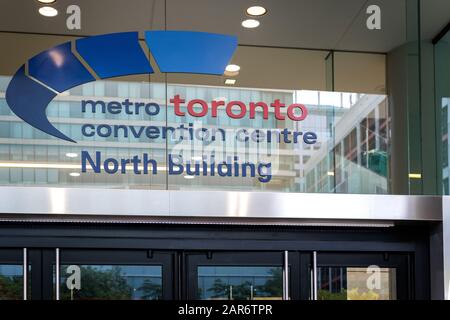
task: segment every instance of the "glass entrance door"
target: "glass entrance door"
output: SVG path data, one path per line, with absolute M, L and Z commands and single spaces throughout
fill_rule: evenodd
M 56 263 L 53 267 L 54 297 L 58 296 L 62 300 L 159 300 L 163 299 L 168 300 L 173 299 L 173 253 L 157 252 L 150 250 L 79 250 L 65 249 L 60 251 L 59 276 L 59 281 L 57 281 Z M 59 292 L 55 293 L 58 284 Z
M 412 298 L 410 294 L 410 290 L 408 261 L 409 257 L 407 254 L 377 253 L 316 253 L 316 279 L 317 287 L 312 286 L 318 300 L 395 300 L 399 299 L 403 300 Z M 312 270 L 314 273 L 314 265 Z
M 285 267 L 284 252 L 206 252 L 186 254 L 187 276 L 187 299 L 226 300 L 282 300 L 284 291 L 288 292 L 287 299 L 302 300 L 310 299 L 327 300 L 383 300 L 412 299 L 411 286 L 410 255 L 397 253 L 325 252 L 292 252 L 288 253 L 288 278 L 284 278 Z
M 17 249 L 0 249 L 0 300 L 23 300 L 25 292 L 24 289 L 24 279 L 26 278 L 24 275 L 24 265 L 23 250 Z
M 206 300 L 279 300 L 283 299 L 304 300 L 404 300 L 413 298 L 412 254 L 404 253 L 282 251 L 197 251 L 193 252 L 177 251 L 161 251 L 130 249 L 35 249 L 0 249 L 0 300 L 24 299 L 25 294 L 30 299 L 91 300 L 163 300 L 183 299 Z
M 186 254 L 187 275 L 187 299 L 212 300 L 279 300 L 283 299 L 283 292 L 286 292 L 286 284 L 285 279 L 293 278 L 298 279 L 298 264 L 294 263 L 289 263 L 288 272 L 289 276 L 285 278 L 284 252 L 201 252 L 199 253 L 190 253 Z

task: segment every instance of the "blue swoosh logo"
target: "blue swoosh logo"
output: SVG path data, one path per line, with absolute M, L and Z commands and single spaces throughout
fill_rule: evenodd
M 46 108 L 56 95 L 76 86 L 97 80 L 72 51 L 76 51 L 95 73 L 101 79 L 137 74 L 149 74 L 155 72 L 139 43 L 138 32 L 124 32 L 94 36 L 76 40 L 74 44 L 67 42 L 42 52 L 31 58 L 19 68 L 11 80 L 6 91 L 6 100 L 11 110 L 24 121 L 36 128 L 52 136 L 71 142 L 77 142 L 55 128 L 49 121 L 46 115 Z M 145 38 L 146 43 L 160 71 L 164 73 L 194 73 L 199 74 L 222 75 L 225 69 L 237 47 L 237 38 L 234 36 L 201 32 L 181 31 L 145 31 Z

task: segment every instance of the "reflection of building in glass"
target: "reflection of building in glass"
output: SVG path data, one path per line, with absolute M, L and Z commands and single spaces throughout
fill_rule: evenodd
M 331 128 L 333 139 L 328 139 L 310 159 L 305 166 L 304 185 L 303 191 L 308 192 L 368 193 L 387 193 L 388 180 L 389 114 L 385 96 L 375 95 L 361 95 L 358 99 L 345 114 L 340 114 Z
M 383 192 L 386 188 L 386 173 L 387 129 L 376 119 L 387 120 L 385 107 L 374 108 L 374 101 L 383 100 L 384 96 L 362 96 L 354 94 L 312 91 L 272 90 L 193 86 L 170 84 L 114 81 L 99 81 L 79 86 L 57 96 L 47 109 L 48 118 L 59 130 L 75 140 L 76 144 L 56 139 L 26 124 L 9 110 L 4 97 L 9 78 L 3 76 L 0 80 L 0 184 L 73 185 L 163 189 L 203 188 L 207 189 L 266 190 L 299 192 L 334 191 L 332 180 L 327 174 L 332 168 L 324 152 L 334 145 L 335 138 L 344 141 L 346 160 L 354 163 L 353 176 L 370 171 L 379 181 L 380 189 L 371 192 Z M 224 107 L 219 108 L 217 117 L 213 117 L 209 111 L 205 117 L 176 116 L 172 105 L 165 102 L 178 94 L 187 101 L 201 99 L 209 103 L 214 100 L 251 102 L 264 102 L 269 105 L 277 99 L 287 105 L 294 102 L 305 104 L 308 109 L 308 116 L 304 121 L 276 120 L 273 108 L 269 108 L 268 119 L 263 119 L 262 109 L 257 109 L 255 118 L 232 119 L 226 115 Z M 202 161 L 202 156 L 211 159 L 212 154 L 217 162 L 237 156 L 240 162 L 271 163 L 272 177 L 269 183 L 263 183 L 256 177 L 222 177 L 207 175 L 185 180 L 185 175 L 168 175 L 167 154 L 181 155 L 184 162 Z M 86 151 L 93 155 L 99 150 L 104 158 L 127 159 L 145 153 L 158 164 L 158 174 L 135 174 L 130 170 L 113 174 L 88 172 L 80 174 L 80 151 Z M 219 129 L 226 133 L 226 141 L 219 139 L 214 141 L 194 139 L 152 138 L 145 134 L 137 136 L 128 127 L 145 128 L 150 126 L 169 127 L 191 126 L 197 133 L 204 129 L 208 131 Z M 317 143 L 309 145 L 299 139 L 298 143 L 287 143 L 283 141 L 237 141 L 236 134 L 244 129 L 250 135 L 256 131 L 277 133 L 286 128 L 290 131 L 313 132 L 317 134 Z M 126 100 L 146 103 L 155 102 L 160 106 L 159 114 L 153 115 L 143 112 L 136 114 L 101 112 L 101 105 L 88 104 L 83 111 L 81 100 L 112 102 Z M 87 124 L 97 128 L 118 128 L 116 136 L 112 135 L 101 137 L 97 132 L 92 138 L 82 134 L 82 126 Z M 340 176 L 341 171 L 336 170 L 336 178 L 339 193 L 360 188 L 353 180 Z M 355 129 L 350 138 L 343 138 L 344 126 Z M 321 165 L 316 170 L 313 184 L 310 172 L 317 164 Z M 363 144 L 363 134 L 367 134 L 367 143 Z M 355 146 L 355 133 L 360 139 Z
M 281 300 L 282 296 L 282 268 L 273 266 L 269 267 L 263 267 L 257 266 L 249 267 L 227 266 L 200 266 L 198 269 L 198 299 L 221 300 Z
M 13 114 L 7 105 L 4 95 L 10 77 L 1 77 L 0 82 L 0 184 L 15 185 L 29 184 L 44 185 L 86 185 L 116 187 L 165 189 L 168 182 L 172 189 L 193 185 L 210 188 L 227 186 L 231 189 L 264 189 L 257 178 L 223 177 L 197 177 L 193 180 L 187 180 L 182 176 L 170 176 L 166 181 L 166 150 L 183 156 L 186 161 L 195 161 L 204 154 L 215 153 L 217 158 L 227 155 L 238 155 L 242 161 L 257 160 L 264 158 L 268 147 L 261 148 L 255 144 L 236 143 L 230 139 L 225 142 L 204 143 L 197 141 L 184 141 L 180 143 L 161 138 L 151 139 L 144 134 L 137 138 L 130 133 L 127 138 L 122 134 L 116 137 L 87 137 L 82 135 L 82 125 L 91 124 L 97 127 L 101 125 L 153 126 L 177 126 L 190 123 L 196 128 L 215 128 L 219 127 L 231 132 L 244 128 L 252 131 L 256 128 L 267 129 L 290 126 L 286 124 L 278 125 L 271 109 L 269 119 L 264 120 L 261 112 L 257 113 L 255 119 L 231 119 L 225 115 L 225 110 L 219 110 L 218 117 L 206 116 L 199 119 L 191 116 L 181 117 L 175 116 L 171 104 L 166 110 L 166 91 L 169 98 L 177 94 L 187 100 L 198 99 L 209 101 L 220 99 L 227 101 L 239 100 L 247 104 L 252 101 L 265 101 L 269 103 L 279 99 L 287 104 L 292 103 L 292 91 L 281 91 L 174 85 L 165 86 L 161 83 L 148 83 L 109 81 L 99 81 L 76 87 L 57 96 L 47 109 L 48 118 L 55 127 L 75 140 L 76 144 L 59 140 L 31 127 Z M 80 153 L 83 149 L 93 154 L 99 150 L 104 157 L 127 158 L 145 153 L 158 162 L 158 175 L 110 174 L 88 172 L 74 177 L 70 173 L 80 173 Z M 86 108 L 90 112 L 82 112 L 81 100 L 122 101 L 127 98 L 131 101 L 147 102 L 156 102 L 162 107 L 158 115 L 150 116 L 144 112 L 138 115 L 116 114 L 97 112 L 93 113 L 91 108 Z M 291 150 L 286 150 L 275 156 L 276 165 L 282 168 L 275 173 L 275 189 L 289 190 L 293 184 L 294 171 Z
M 395 268 L 380 268 L 374 273 L 369 271 L 368 268 L 344 267 L 318 267 L 318 300 L 396 300 L 396 272 Z M 377 277 L 377 280 L 370 277 Z

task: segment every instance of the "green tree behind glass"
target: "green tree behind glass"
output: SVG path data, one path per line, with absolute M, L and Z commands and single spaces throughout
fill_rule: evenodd
M 0 275 L 0 300 L 19 300 L 23 299 L 23 280 L 22 276 L 10 276 L 12 277 Z
M 157 300 L 161 299 L 162 295 L 162 288 L 161 284 L 155 283 L 153 281 L 149 280 L 145 280 L 144 283 L 138 290 L 142 290 L 143 294 L 140 299 L 149 300 Z
M 73 299 L 76 300 L 90 299 L 117 300 L 128 300 L 132 298 L 133 289 L 127 282 L 121 273 L 121 268 L 116 266 L 108 270 L 101 270 L 88 266 L 81 266 L 81 289 L 79 290 L 73 289 Z M 61 298 L 64 300 L 70 300 L 72 296 L 71 290 L 68 289 L 65 280 L 61 282 Z
M 264 297 L 282 297 L 283 292 L 282 291 L 283 282 L 282 277 L 282 269 L 278 267 L 270 269 L 270 278 L 268 278 L 264 284 L 255 288 L 255 296 Z
M 229 298 L 229 285 L 225 283 L 222 279 L 218 278 L 214 280 L 213 286 L 206 291 L 211 292 L 212 292 L 212 294 L 210 298 L 214 299 L 225 298 L 225 299 Z

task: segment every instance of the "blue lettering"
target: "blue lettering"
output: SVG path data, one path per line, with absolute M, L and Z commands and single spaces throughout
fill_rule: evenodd
M 128 115 L 139 115 L 141 112 L 141 108 L 144 108 L 145 112 L 150 116 L 155 116 L 159 114 L 160 110 L 159 104 L 152 102 L 153 103 L 135 102 L 130 102 L 128 98 L 122 102 L 114 101 L 107 102 L 100 100 L 95 101 L 91 100 L 82 100 L 81 102 L 82 112 L 85 113 L 89 111 L 93 113 L 97 113 L 97 111 L 104 113 L 119 114 L 123 112 Z
M 146 136 L 150 139 L 155 139 L 159 138 L 160 134 L 160 131 L 158 127 L 154 126 L 148 126 L 146 129 Z
M 147 153 L 144 153 L 143 156 L 143 160 L 144 174 L 148 174 L 148 167 L 150 163 L 152 166 L 152 174 L 156 174 L 157 172 L 157 162 L 153 159 L 149 159 Z
M 122 106 L 119 102 L 115 101 L 112 101 L 108 103 L 107 108 L 109 113 L 114 114 L 120 114 L 122 110 Z
M 104 162 L 103 168 L 104 166 L 104 171 L 110 174 L 114 174 L 118 171 L 119 165 L 118 161 L 116 159 L 112 158 L 107 158 Z M 112 168 L 110 168 L 110 164 L 112 164 Z
M 169 174 L 172 175 L 179 175 L 183 173 L 184 169 L 183 165 L 181 164 L 182 162 L 182 156 L 178 155 L 173 156 L 172 154 L 169 154 Z M 175 163 L 173 158 L 177 159 L 177 163 Z
M 236 136 L 236 140 L 240 142 L 247 142 L 249 140 L 248 133 L 246 129 L 241 129 L 237 131 Z M 242 135 L 244 136 L 242 139 Z
M 140 138 L 142 134 L 145 129 L 145 127 L 139 127 L 138 131 L 136 131 L 136 127 L 134 126 L 130 126 L 130 130 L 135 138 Z
M 101 107 L 102 113 L 105 113 L 106 111 L 106 105 L 104 101 L 99 100 L 94 102 L 93 100 L 82 100 L 82 112 L 85 113 L 86 111 L 86 107 L 89 103 L 91 106 L 92 113 L 96 113 L 97 108 L 95 107 L 98 105 L 102 106 Z
M 160 111 L 160 106 L 156 103 L 149 103 L 145 105 L 145 110 L 147 114 L 151 116 L 158 115 Z M 151 110 L 154 109 L 153 111 Z
M 111 136 L 112 130 L 110 126 L 106 124 L 100 124 L 97 128 L 97 135 L 100 137 L 107 137 Z M 102 129 L 106 129 L 106 132 L 103 132 Z
M 94 162 L 87 151 L 83 151 L 81 152 L 82 172 L 85 173 L 87 169 L 86 166 L 86 161 L 89 162 L 90 165 L 92 169 L 95 173 L 100 173 L 100 169 L 101 153 L 97 151 L 95 155 L 96 161 Z
M 258 166 L 258 173 L 259 177 L 258 180 L 263 183 L 267 183 L 271 181 L 272 176 L 271 171 L 271 163 L 263 164 L 265 163 L 260 163 Z
M 309 145 L 315 144 L 317 141 L 317 137 L 316 133 L 312 132 L 306 132 L 305 134 L 304 132 L 303 138 L 304 142 Z
M 82 131 L 83 136 L 89 137 L 93 137 L 95 134 L 95 127 L 93 125 L 89 124 L 84 124 L 81 129 Z M 89 133 L 87 133 L 86 129 L 90 129 L 93 130 Z

